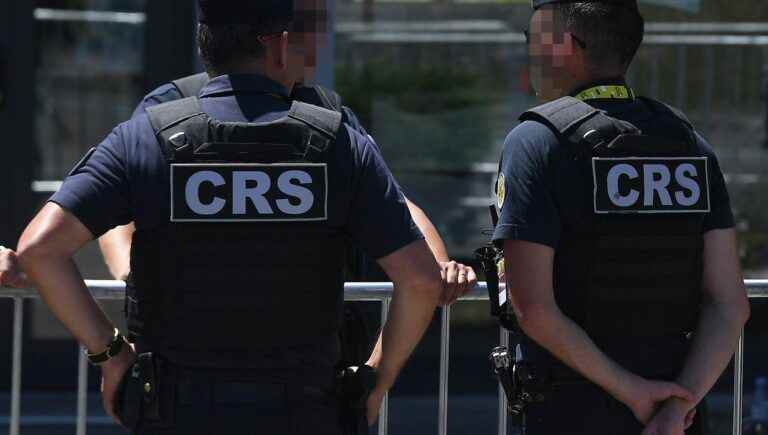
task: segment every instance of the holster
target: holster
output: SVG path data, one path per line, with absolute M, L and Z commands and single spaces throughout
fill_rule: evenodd
M 366 365 L 359 367 L 350 367 L 345 369 L 340 372 L 337 378 L 336 392 L 340 402 L 341 422 L 344 435 L 368 435 L 367 410 L 366 406 L 367 400 L 376 384 L 376 374 L 374 369 Z
M 152 353 L 144 353 L 139 355 L 135 364 L 127 371 L 120 384 L 115 403 L 115 411 L 122 424 L 131 431 L 136 431 L 139 427 L 150 425 L 157 428 L 170 427 L 174 422 L 175 384 L 174 371 L 168 362 L 159 356 Z
M 510 355 L 510 350 L 506 347 L 500 346 L 493 349 L 489 358 L 492 366 L 492 370 L 502 386 L 508 401 L 508 412 L 514 416 L 521 416 L 524 412 L 527 405 L 531 403 L 545 402 L 550 393 L 552 385 L 551 381 L 545 372 L 537 370 L 535 366 L 524 361 L 518 360 L 516 356 Z

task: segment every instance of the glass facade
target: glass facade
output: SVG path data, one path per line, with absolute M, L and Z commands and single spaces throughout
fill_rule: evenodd
M 119 123 L 128 119 L 142 93 L 141 79 L 144 68 L 144 0 L 37 0 L 35 14 L 37 26 L 36 99 L 36 127 L 41 160 L 37 176 L 42 180 L 61 180 L 88 149 L 97 144 Z
M 452 255 L 465 258 L 486 239 L 479 231 L 489 225 L 487 207 L 504 136 L 516 125 L 519 114 L 534 103 L 527 80 L 527 52 L 522 31 L 529 25 L 530 1 L 402 1 L 364 0 L 340 2 L 336 5 L 336 87 L 376 139 L 408 195 L 428 212 L 444 235 Z M 768 207 L 759 201 L 768 191 L 768 146 L 766 106 L 768 75 L 768 23 L 768 7 L 754 2 L 686 1 L 640 0 L 647 25 L 645 42 L 628 76 L 638 93 L 663 100 L 684 110 L 717 151 L 727 177 L 741 236 L 743 264 L 751 277 L 768 276 Z

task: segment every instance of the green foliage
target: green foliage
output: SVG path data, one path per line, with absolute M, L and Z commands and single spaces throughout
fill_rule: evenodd
M 385 97 L 395 99 L 398 108 L 405 112 L 416 113 L 450 111 L 483 104 L 491 96 L 491 90 L 483 86 L 481 75 L 463 71 L 457 71 L 438 66 L 422 66 L 406 67 L 393 63 L 381 61 L 368 63 L 359 69 L 344 65 L 337 68 L 337 91 L 343 96 L 345 104 L 354 110 L 364 125 L 371 125 L 371 111 L 375 100 Z
M 498 98 L 481 75 L 464 70 L 459 71 L 437 66 L 420 66 L 406 67 L 392 63 L 376 62 L 368 63 L 358 70 L 344 66 L 337 69 L 337 90 L 342 96 L 346 105 L 353 109 L 361 121 L 385 147 L 388 160 L 391 165 L 398 168 L 447 168 L 466 167 L 468 162 L 477 161 L 493 145 L 490 124 L 493 115 L 491 105 Z

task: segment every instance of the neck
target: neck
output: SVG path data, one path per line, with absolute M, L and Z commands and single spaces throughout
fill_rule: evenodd
M 240 74 L 247 75 L 259 75 L 264 76 L 282 85 L 288 89 L 292 88 L 294 83 L 287 78 L 285 74 L 281 74 L 266 67 L 264 62 L 260 61 L 253 61 L 249 62 L 234 62 L 219 68 L 213 68 L 208 71 L 209 75 L 213 77 L 224 75 Z

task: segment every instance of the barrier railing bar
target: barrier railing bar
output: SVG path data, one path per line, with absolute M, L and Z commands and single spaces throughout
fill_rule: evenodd
M 20 435 L 21 397 L 21 385 L 22 363 L 23 320 L 23 299 L 19 297 L 14 297 L 14 304 L 13 333 L 12 368 L 11 407 L 11 414 L 9 431 L 10 435 Z
M 440 370 L 439 393 L 439 408 L 438 431 L 438 435 L 447 435 L 448 411 L 448 392 L 449 370 L 450 340 L 450 322 L 451 306 L 442 306 L 441 332 L 440 355 Z
M 381 406 L 378 423 L 378 435 L 388 435 L 388 421 L 389 399 L 389 393 L 387 392 L 384 397 Z M 389 297 L 383 297 L 381 300 L 381 324 L 383 328 L 388 316 L 390 301 Z
M 742 433 L 742 423 L 743 381 L 743 363 L 744 341 L 743 331 L 739 339 L 734 361 L 734 393 L 733 426 L 733 435 L 739 435 Z
M 508 420 L 507 405 L 507 398 L 503 388 L 499 382 L 498 387 L 499 406 L 498 411 L 498 435 L 507 435 L 507 424 Z M 500 326 L 500 345 L 507 347 L 509 346 L 509 334 L 507 330 Z M 515 351 L 513 348 L 509 351 Z
M 79 347 L 78 372 L 77 410 L 77 435 L 86 435 L 87 427 L 87 400 L 88 394 L 87 390 L 88 386 L 88 363 L 84 349 L 85 348 Z
M 12 377 L 10 435 L 20 435 L 21 378 L 23 325 L 23 305 L 24 299 L 38 298 L 37 292 L 29 289 L 9 289 L 1 288 L 0 298 L 10 298 L 14 300 Z M 379 301 L 381 305 L 382 323 L 386 321 L 393 289 L 392 283 L 346 283 L 345 288 L 345 299 L 351 301 Z M 441 435 L 447 432 L 448 369 L 450 330 L 450 309 L 443 309 L 441 344 L 440 420 L 439 430 Z M 734 392 L 734 420 L 733 431 L 734 435 L 741 434 L 742 411 L 744 338 L 742 332 L 735 357 Z M 125 284 L 120 281 L 87 280 L 86 285 L 97 300 L 120 300 L 124 298 Z M 81 352 L 78 373 L 78 435 L 85 435 L 87 411 L 87 365 Z M 745 284 L 749 298 L 768 298 L 768 280 L 746 280 Z M 499 386 L 499 435 L 507 435 L 506 397 Z M 382 403 L 378 427 L 380 435 L 388 435 L 388 411 L 389 397 L 387 393 Z M 488 299 L 486 283 L 479 283 L 477 287 L 460 300 L 465 301 L 482 301 Z M 500 336 L 500 345 L 509 346 L 509 335 L 502 328 Z

